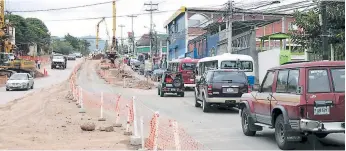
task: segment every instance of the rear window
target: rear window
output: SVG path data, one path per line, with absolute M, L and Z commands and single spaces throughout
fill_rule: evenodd
M 221 68 L 224 69 L 238 69 L 243 70 L 248 72 L 252 72 L 253 70 L 253 63 L 250 61 L 239 61 L 239 64 L 237 64 L 237 61 L 222 61 L 221 64 Z
M 308 79 L 308 92 L 313 93 L 317 93 L 330 92 L 330 85 L 329 81 L 328 74 L 327 70 L 323 69 L 320 69 L 316 70 L 309 70 Z
M 183 63 L 182 66 L 182 70 L 195 70 L 196 66 L 196 63 Z
M 214 73 L 213 78 L 213 82 L 224 82 L 231 81 L 235 83 L 247 83 L 247 79 L 246 75 L 242 72 L 233 72 L 221 71 L 217 71 L 215 72 Z
M 334 91 L 339 92 L 345 92 L 345 69 L 331 69 L 331 71 L 334 87 Z

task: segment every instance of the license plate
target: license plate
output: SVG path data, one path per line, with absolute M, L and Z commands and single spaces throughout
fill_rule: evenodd
M 314 115 L 329 115 L 330 113 L 330 107 L 328 106 L 324 106 L 322 107 L 314 107 Z
M 235 104 L 235 100 L 226 100 L 225 104 L 226 103 L 227 104 Z
M 166 87 L 172 87 L 174 85 L 170 84 L 166 84 Z
M 225 93 L 238 93 L 238 89 L 236 88 L 224 88 L 223 91 Z
M 177 91 L 176 90 L 175 88 L 173 88 L 169 90 L 173 91 Z

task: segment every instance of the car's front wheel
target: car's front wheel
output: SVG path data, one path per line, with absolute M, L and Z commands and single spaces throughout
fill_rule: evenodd
M 31 89 L 34 89 L 34 84 L 32 84 Z
M 28 84 L 27 83 L 26 90 L 29 90 L 30 89 L 30 85 Z
M 250 111 L 246 108 L 245 108 L 243 109 L 242 110 L 241 117 L 242 127 L 243 133 L 247 136 L 254 136 L 256 133 L 256 131 L 252 131 L 250 130 L 250 126 L 253 126 L 250 124 L 253 124 L 253 121 L 249 118 L 251 118 L 249 112 Z

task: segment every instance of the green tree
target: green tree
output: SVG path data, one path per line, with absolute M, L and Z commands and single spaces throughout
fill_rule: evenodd
M 322 37 L 321 39 L 322 32 L 319 19 L 320 10 L 318 7 L 307 12 L 302 12 L 296 11 L 294 14 L 295 20 L 294 24 L 298 26 L 302 30 L 292 31 L 292 39 L 294 43 L 299 44 L 304 48 L 312 51 L 309 52 L 312 52 L 316 58 L 314 59 L 320 60 L 323 52 L 328 50 L 322 50 Z M 333 44 L 333 47 L 335 51 L 335 58 L 338 60 L 345 60 L 345 45 L 344 47 L 345 39 L 344 35 L 345 31 L 345 3 L 336 2 L 326 3 L 327 13 L 327 27 L 329 35 L 328 42 L 329 44 Z
M 79 40 L 79 39 L 73 36 L 68 33 L 68 34 L 64 36 L 66 37 L 64 37 L 66 41 L 70 43 L 72 47 L 76 50 L 78 50 L 80 46 L 78 45 L 80 45 Z
M 16 39 L 16 44 L 22 51 L 23 49 L 25 53 L 28 52 L 28 46 L 31 44 L 36 43 L 38 46 L 38 50 L 42 49 L 47 52 L 49 50 L 50 40 L 50 36 L 49 31 L 45 24 L 40 19 L 34 18 L 28 18 L 26 19 L 18 15 L 6 15 L 5 18 L 10 20 L 10 24 L 12 24 L 16 29 L 15 33 Z
M 59 53 L 67 55 L 73 52 L 73 48 L 71 44 L 68 41 L 54 40 L 52 44 L 53 51 Z

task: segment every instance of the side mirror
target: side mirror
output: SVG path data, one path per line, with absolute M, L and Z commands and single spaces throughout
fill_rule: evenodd
M 260 85 L 258 84 L 254 84 L 252 88 L 252 91 L 259 91 L 260 89 Z

